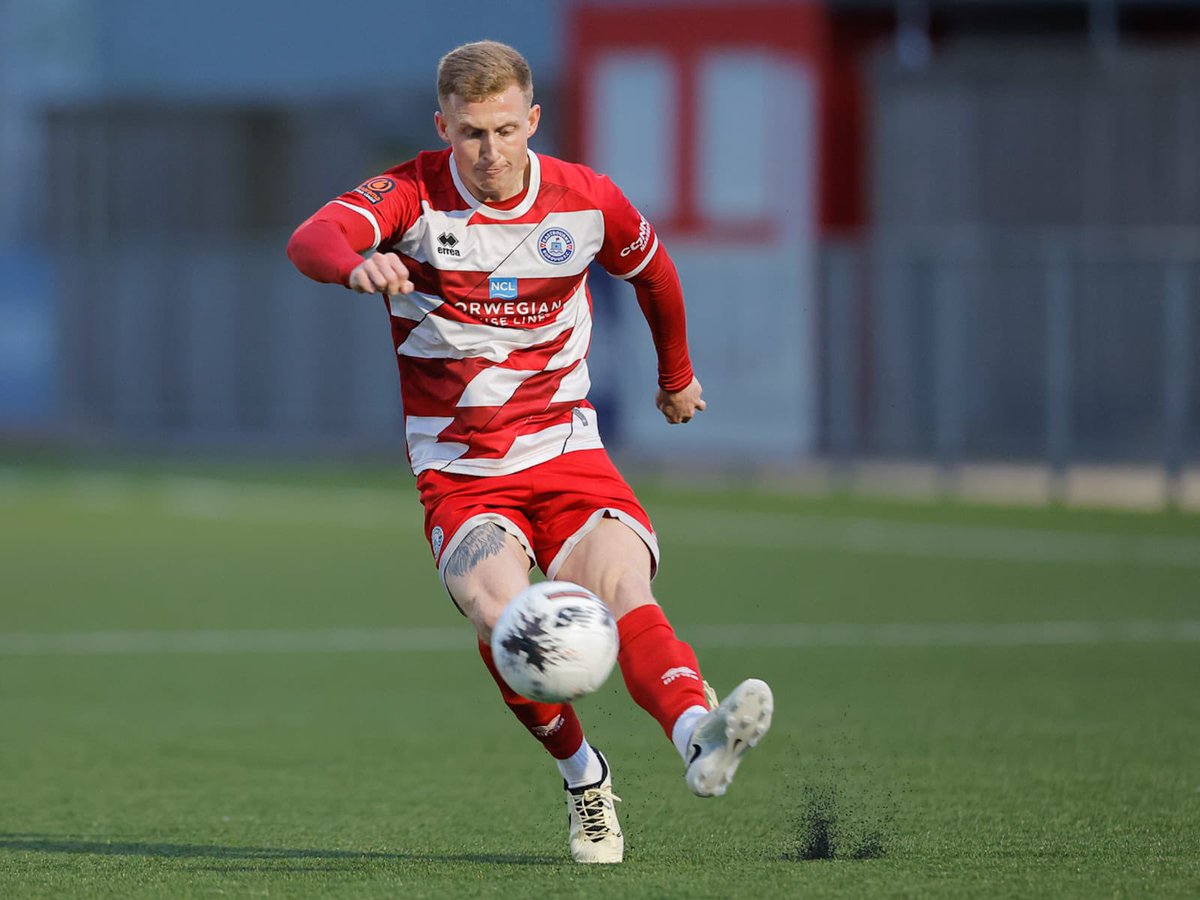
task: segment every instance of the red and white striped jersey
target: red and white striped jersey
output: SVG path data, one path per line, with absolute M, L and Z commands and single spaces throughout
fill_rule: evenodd
M 513 473 L 567 452 L 602 447 L 594 409 L 586 399 L 590 384 L 586 360 L 591 334 L 591 301 L 587 287 L 587 269 L 594 259 L 616 277 L 632 278 L 644 269 L 659 248 L 654 230 L 610 180 L 585 167 L 530 152 L 529 184 L 525 194 L 499 208 L 483 204 L 463 185 L 449 149 L 424 153 L 330 202 L 314 218 L 336 219 L 350 236 L 365 235 L 368 248 L 399 253 L 417 290 L 387 298 L 398 359 L 409 457 L 415 474 L 428 469 L 483 476 Z

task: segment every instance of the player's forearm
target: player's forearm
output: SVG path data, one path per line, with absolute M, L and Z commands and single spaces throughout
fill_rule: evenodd
M 364 260 L 354 249 L 348 237 L 337 222 L 314 217 L 301 225 L 293 234 L 287 246 L 287 255 L 300 272 L 308 277 L 320 282 L 346 285 L 351 271 Z
M 630 281 L 634 285 L 639 305 L 649 325 L 657 354 L 659 386 L 665 391 L 673 393 L 682 390 L 691 383 L 693 376 L 686 336 L 686 317 L 682 288 L 676 269 L 664 247 L 660 246 L 654 256 L 642 271 Z

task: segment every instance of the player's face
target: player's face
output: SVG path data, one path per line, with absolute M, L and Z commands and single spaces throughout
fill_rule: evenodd
M 476 198 L 485 202 L 503 201 L 517 195 L 524 188 L 528 161 L 528 140 L 536 131 L 540 117 L 540 107 L 531 104 L 514 82 L 502 93 L 481 101 L 469 102 L 452 94 L 434 116 L 439 136 L 451 145 L 458 171 L 464 183 Z

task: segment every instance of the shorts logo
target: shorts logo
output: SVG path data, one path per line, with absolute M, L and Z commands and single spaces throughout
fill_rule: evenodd
M 444 532 L 441 526 L 435 526 L 432 531 L 430 539 L 434 557 L 437 559 L 440 553 L 444 540 Z
M 388 177 L 378 177 L 369 180 L 353 190 L 365 197 L 373 206 L 382 202 L 382 195 L 392 191 L 395 186 L 394 180 Z
M 557 227 L 552 227 L 543 232 L 538 240 L 538 253 L 548 262 L 555 265 L 564 263 L 571 258 L 575 250 L 575 243 L 571 234 L 564 229 Z
M 489 299 L 516 299 L 518 295 L 518 279 L 509 277 L 496 277 L 494 276 L 489 278 Z

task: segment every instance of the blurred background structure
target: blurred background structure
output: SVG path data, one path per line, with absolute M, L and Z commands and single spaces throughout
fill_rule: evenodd
M 643 462 L 736 469 L 809 470 L 850 485 L 885 463 L 923 463 L 941 489 L 959 490 L 983 464 L 1032 474 L 1038 495 L 1067 495 L 1071 474 L 1093 465 L 1136 467 L 1159 502 L 1200 502 L 1200 118 L 1200 4 L 1181 0 L 830 0 L 822 2 L 415 2 L 395 4 L 212 0 L 202 5 L 144 0 L 0 0 L 0 445 L 320 455 L 389 452 L 404 466 L 394 359 L 382 304 L 304 280 L 282 253 L 290 230 L 327 199 L 438 141 L 432 127 L 436 59 L 459 42 L 487 37 L 511 42 L 529 57 L 545 119 L 534 148 L 582 160 L 613 176 L 662 233 L 684 276 L 694 357 L 712 409 L 687 429 L 664 429 L 653 406 L 654 368 L 650 339 L 627 287 L 595 278 L 594 397 L 609 446 Z

